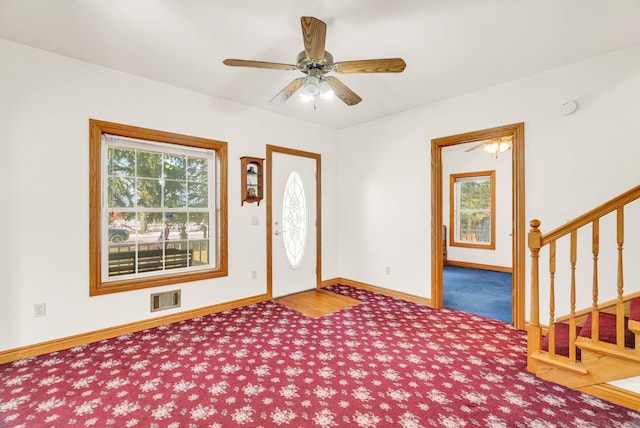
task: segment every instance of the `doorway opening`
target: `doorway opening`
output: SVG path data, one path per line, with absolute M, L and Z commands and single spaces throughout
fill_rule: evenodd
M 445 245 L 442 238 L 443 218 L 444 213 L 443 188 L 445 184 L 443 168 L 443 148 L 506 137 L 511 137 L 512 141 L 511 151 L 505 152 L 500 156 L 510 156 L 512 166 L 511 189 L 512 234 L 511 253 L 512 277 L 512 318 L 514 326 L 519 329 L 524 329 L 525 282 L 524 277 L 526 244 L 524 198 L 524 122 L 509 125 L 440 138 L 432 140 L 431 149 L 432 169 L 432 207 L 431 212 L 432 216 L 431 241 L 432 245 L 431 268 L 432 287 L 431 302 L 433 307 L 442 308 L 444 304 L 443 291 L 443 270 Z

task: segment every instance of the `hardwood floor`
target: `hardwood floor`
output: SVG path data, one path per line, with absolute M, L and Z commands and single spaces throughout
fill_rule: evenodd
M 311 290 L 304 292 L 298 293 L 274 299 L 274 301 L 294 310 L 299 312 L 312 318 L 319 318 L 325 315 L 339 311 L 346 308 L 362 303 L 358 300 L 328 291 L 324 290 Z

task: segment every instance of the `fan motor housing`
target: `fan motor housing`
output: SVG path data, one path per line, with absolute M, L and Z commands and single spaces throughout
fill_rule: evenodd
M 319 70 L 324 73 L 331 71 L 333 67 L 333 56 L 326 50 L 325 53 L 324 58 L 318 59 L 308 58 L 305 51 L 303 51 L 298 54 L 297 59 L 296 66 L 302 73 L 309 74 L 309 70 Z

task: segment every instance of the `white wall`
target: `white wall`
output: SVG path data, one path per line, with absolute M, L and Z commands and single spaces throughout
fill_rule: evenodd
M 487 153 L 481 148 L 468 152 L 466 150 L 474 145 L 474 143 L 444 147 L 442 151 L 442 168 L 443 186 L 442 190 L 443 204 L 443 224 L 447 226 L 447 260 L 511 268 L 512 264 L 512 175 L 512 152 L 500 153 L 497 158 L 493 155 Z M 450 175 L 462 173 L 495 170 L 495 196 L 496 200 L 494 217 L 495 225 L 495 249 L 470 248 L 455 246 L 451 246 L 450 233 Z
M 430 203 L 430 139 L 525 121 L 526 219 L 541 219 L 543 233 L 640 183 L 640 102 L 640 44 L 616 52 L 409 111 L 342 131 L 338 134 L 340 230 L 340 276 L 430 298 Z M 627 290 L 640 290 L 638 254 L 630 243 L 625 245 L 627 257 Z M 563 116 L 559 109 L 561 102 L 574 98 L 581 106 L 573 115 Z M 638 236 L 631 221 L 627 226 L 627 237 Z M 578 285 L 589 291 L 591 282 L 585 281 Z M 581 251 L 589 260 L 584 265 L 590 267 L 590 252 Z M 385 266 L 391 266 L 391 275 L 385 275 Z M 586 293 L 587 307 L 590 303 L 590 293 Z M 606 258 L 609 267 L 615 264 Z
M 322 154 L 323 180 L 323 278 L 338 276 L 336 199 L 337 195 L 336 131 L 205 96 L 9 42 L 0 39 L 0 120 L 2 156 L 2 193 L 0 263 L 0 287 L 2 291 L 0 302 L 0 351 L 154 317 L 266 293 L 266 203 L 240 206 L 240 157 L 244 155 L 266 157 L 266 143 L 316 152 Z M 88 163 L 88 122 L 90 118 L 226 141 L 229 151 L 229 277 L 182 285 L 182 308 L 151 315 L 149 311 L 149 289 L 94 297 L 89 297 L 88 272 Z M 46 301 L 47 317 L 33 318 L 33 304 Z M 259 217 L 259 226 L 251 226 L 251 216 Z M 158 287 L 154 292 L 177 288 L 177 286 Z M 253 270 L 258 272 L 257 281 L 250 278 Z
M 3 167 L 0 171 L 2 193 L 0 263 L 0 300 L 1 350 L 150 318 L 148 306 L 149 290 L 88 297 L 88 118 L 92 118 L 227 141 L 229 145 L 229 277 L 184 285 L 182 311 L 265 293 L 265 206 L 239 206 L 239 156 L 264 156 L 266 143 L 322 153 L 323 175 L 323 279 L 343 277 L 430 298 L 430 139 L 525 121 L 526 219 L 541 218 L 544 232 L 640 183 L 640 103 L 640 45 L 569 66 L 440 102 L 338 132 L 0 40 L 0 123 Z M 625 243 L 627 290 L 640 290 L 639 244 Z M 562 117 L 558 106 L 567 99 L 576 99 L 581 106 L 575 114 Z M 33 318 L 33 304 L 47 302 L 47 317 Z M 603 255 L 601 267 L 604 272 L 615 263 Z M 627 225 L 627 236 L 640 236 L 636 226 Z M 251 216 L 259 216 L 260 226 L 251 226 Z M 639 210 L 628 213 L 629 218 L 640 218 Z M 251 270 L 259 271 L 258 280 L 251 280 Z

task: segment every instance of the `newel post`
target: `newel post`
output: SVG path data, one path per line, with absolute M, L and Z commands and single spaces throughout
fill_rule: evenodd
M 527 369 L 531 372 L 536 372 L 535 361 L 531 358 L 531 354 L 540 352 L 541 346 L 541 330 L 539 316 L 539 254 L 541 246 L 541 233 L 539 229 L 541 222 L 535 219 L 530 222 L 531 229 L 528 234 L 528 244 L 531 254 L 531 284 L 530 307 L 530 321 L 527 329 L 528 347 Z

